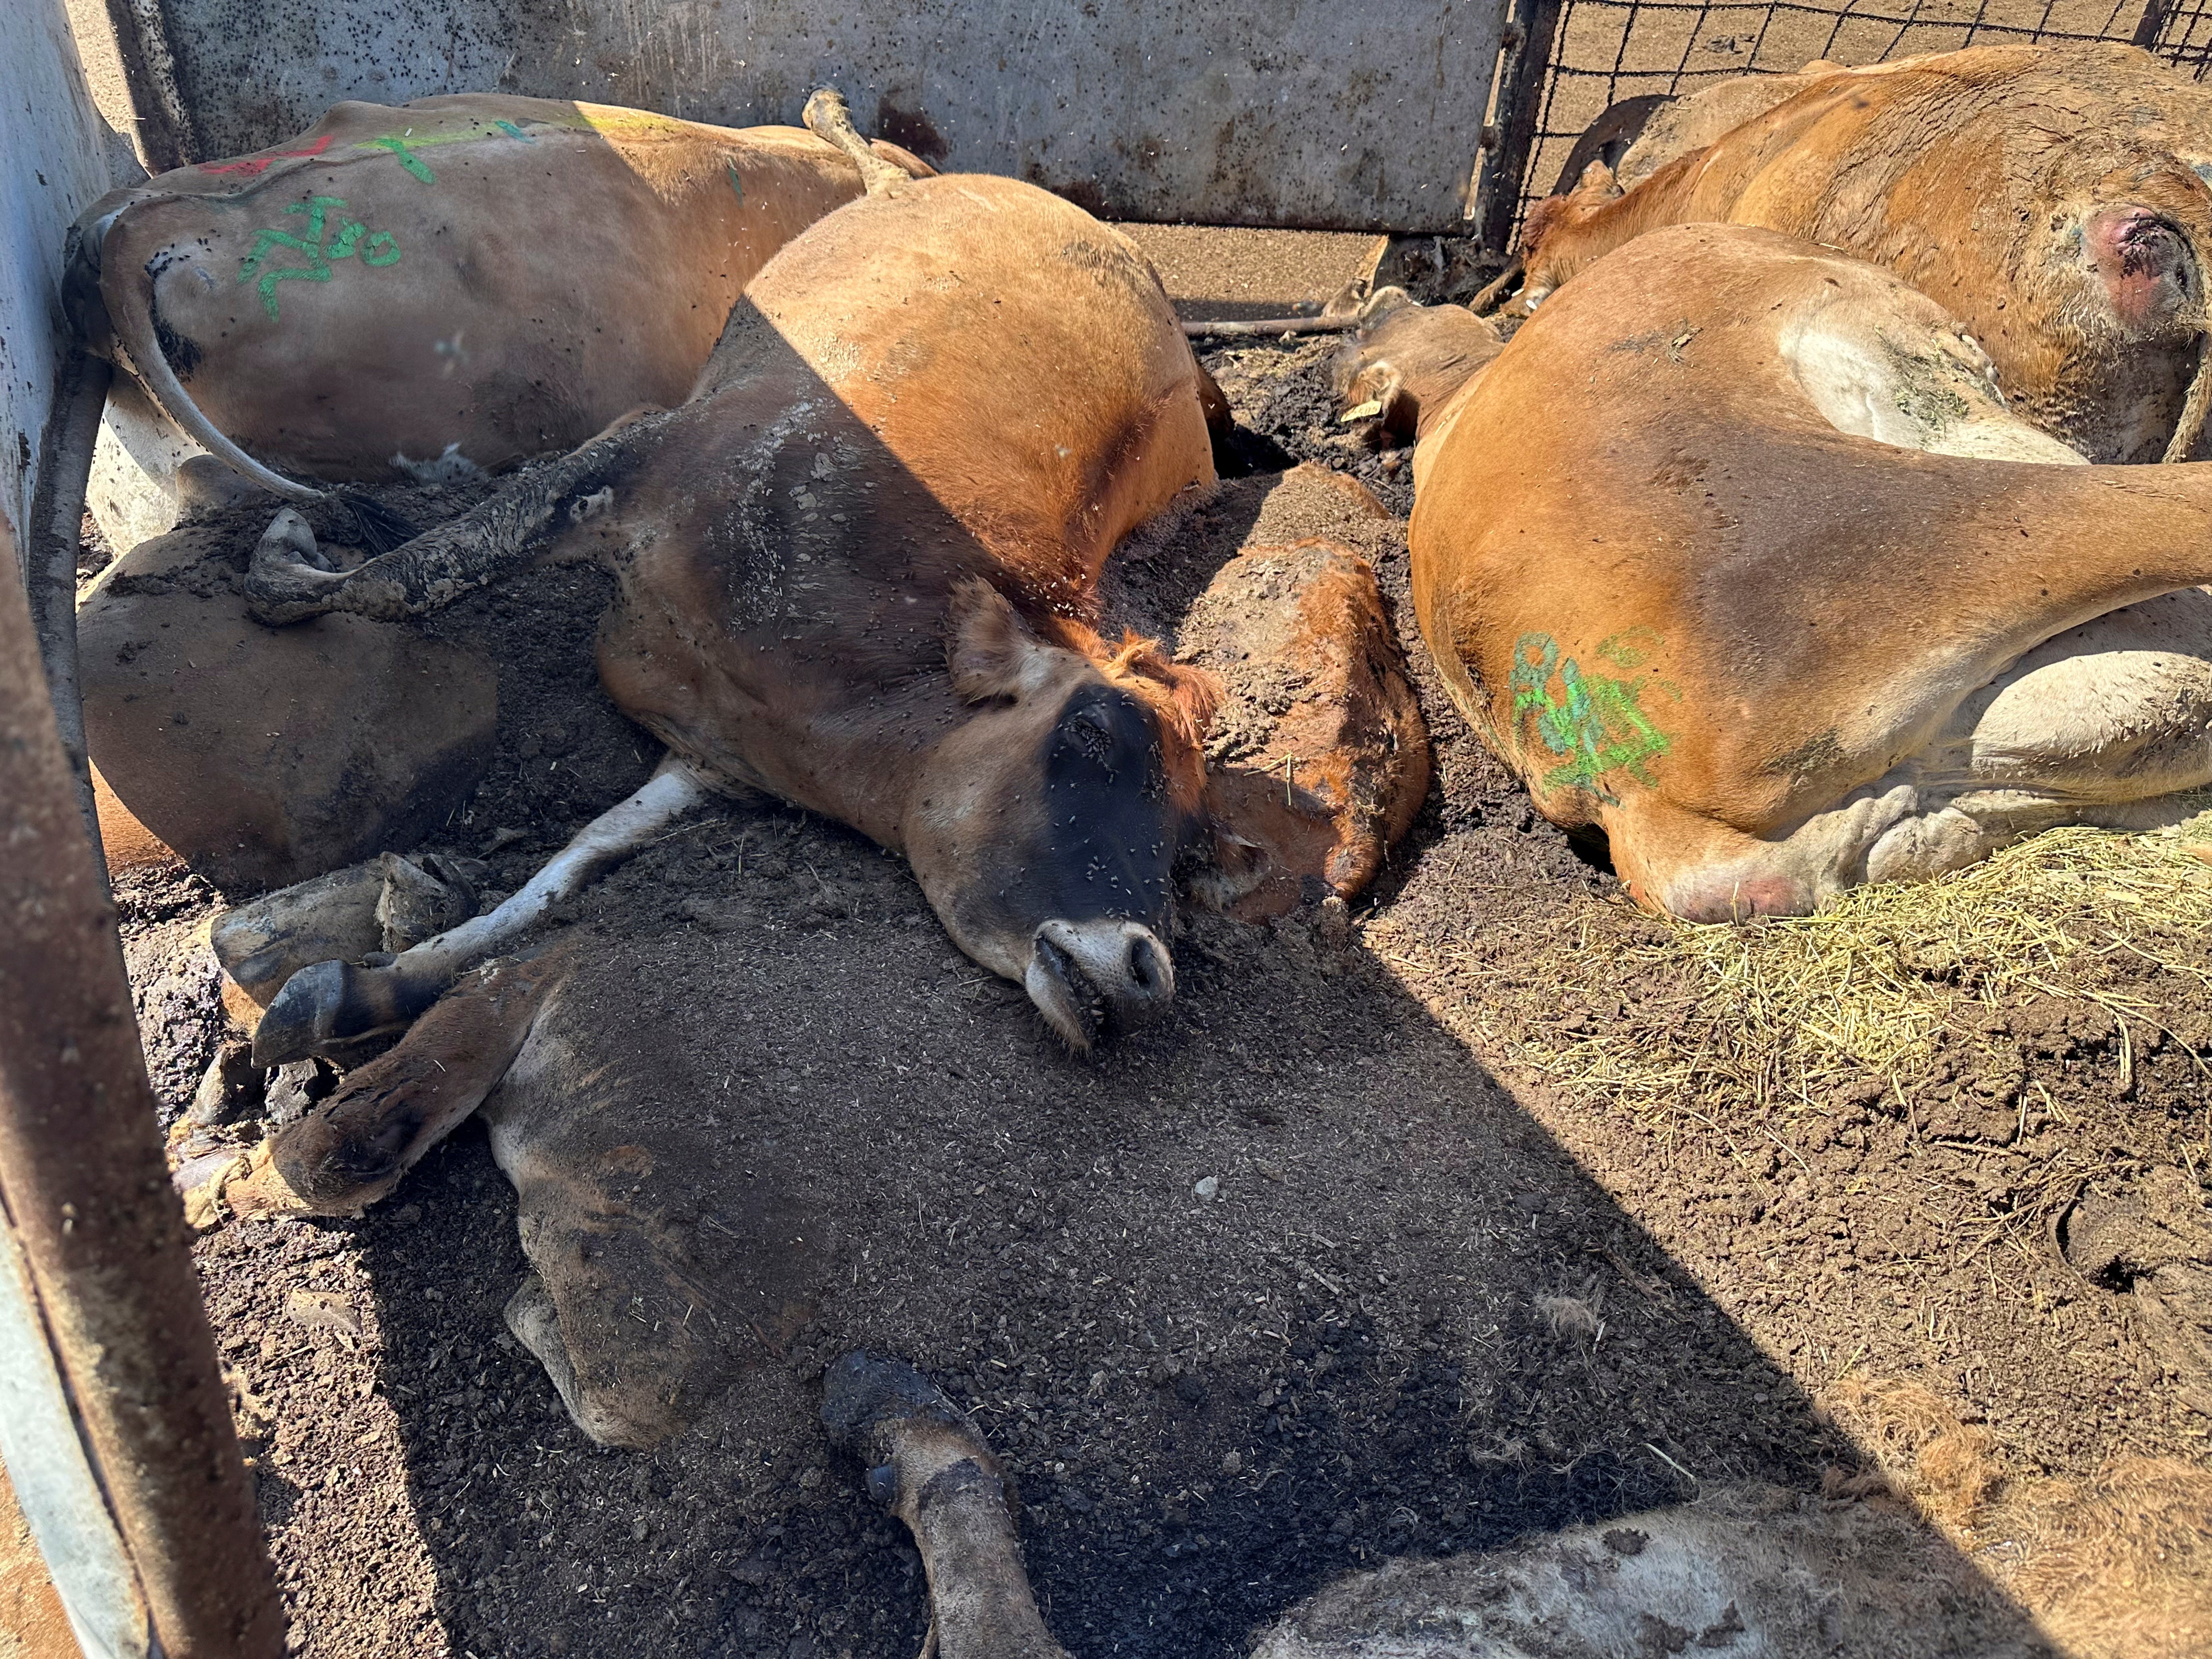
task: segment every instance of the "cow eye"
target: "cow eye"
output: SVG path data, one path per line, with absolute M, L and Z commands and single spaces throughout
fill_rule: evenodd
M 1115 748 L 1113 720 L 1109 711 L 1100 704 L 1091 703 L 1068 711 L 1060 723 L 1061 739 L 1073 751 L 1097 764 L 1110 764 Z

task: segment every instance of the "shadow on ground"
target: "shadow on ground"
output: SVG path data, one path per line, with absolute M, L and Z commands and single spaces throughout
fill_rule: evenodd
M 306 1655 L 896 1656 L 919 1650 L 926 1622 L 918 1558 L 828 1448 L 815 1416 L 823 1367 L 861 1344 L 913 1359 L 969 1409 L 1017 1476 L 1038 1597 L 1057 1636 L 1079 1655 L 1235 1656 L 1250 1629 L 1334 1577 L 1390 1556 L 1436 1554 L 1680 1499 L 1743 1476 L 1808 1491 L 1852 1449 L 1800 1391 L 1419 1002 L 1389 963 L 1310 908 L 1262 929 L 1187 914 L 1175 944 L 1179 994 L 1168 1017 L 1081 1060 L 1060 1048 L 1016 988 L 987 975 L 951 947 L 902 864 L 840 827 L 770 803 L 735 803 L 689 820 L 561 915 L 584 960 L 558 1035 L 595 1061 L 608 1281 L 643 1351 L 663 1353 L 680 1432 L 646 1453 L 605 1451 L 582 1437 L 500 1316 L 524 1272 L 513 1193 L 472 1123 L 362 1220 L 234 1224 L 202 1246 L 211 1306 L 261 1437 L 264 1512 Z M 651 760 L 583 668 L 605 582 L 586 572 L 546 569 L 445 612 L 435 631 L 474 640 L 502 665 L 501 754 L 453 835 L 510 887 L 582 817 L 631 787 Z M 1387 883 L 1477 933 L 1498 883 L 1604 884 L 1496 777 L 1473 776 L 1462 735 L 1420 831 Z M 1183 554 L 1218 560 L 1253 526 L 1258 497 L 1235 494 Z M 1170 610 L 1194 573 L 1167 568 L 1134 594 Z M 1371 551 L 1402 596 L 1403 548 L 1389 524 Z M 649 1236 L 665 1274 L 647 1288 L 623 1266 Z M 804 1294 L 756 1309 L 745 1287 L 770 1280 Z

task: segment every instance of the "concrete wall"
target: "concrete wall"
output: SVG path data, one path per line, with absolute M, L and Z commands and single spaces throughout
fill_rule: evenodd
M 300 130 L 339 98 L 395 103 L 443 92 L 489 89 L 638 106 L 729 125 L 796 120 L 806 91 L 824 81 L 844 88 L 863 127 L 902 141 L 941 167 L 1026 176 L 1110 216 L 1140 220 L 1408 231 L 1450 231 L 1462 219 L 1498 48 L 1504 0 L 166 0 L 170 45 L 201 160 L 257 148 Z
M 58 288 L 64 237 L 75 216 L 110 186 L 102 150 L 107 135 L 86 91 L 63 0 L 7 0 L 7 27 L 0 33 L 0 155 L 7 157 L 7 179 L 0 191 L 0 509 L 20 531 L 26 527 L 33 487 L 60 362 Z

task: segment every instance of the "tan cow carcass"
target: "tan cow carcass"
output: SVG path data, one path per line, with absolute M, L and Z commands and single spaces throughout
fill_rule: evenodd
M 80 218 L 67 289 L 80 330 L 96 350 L 118 357 L 179 432 L 262 486 L 297 499 L 321 493 L 296 482 L 435 477 L 577 444 L 628 409 L 680 402 L 706 360 L 739 292 L 772 254 L 808 225 L 862 192 L 858 167 L 830 143 L 795 127 L 725 129 L 628 108 L 473 93 L 395 106 L 343 101 L 298 137 L 253 155 L 180 168 L 105 196 Z M 878 152 L 917 175 L 930 169 L 893 146 Z
M 1592 162 L 1601 164 L 1620 190 L 1629 190 L 1681 155 L 1706 147 L 1737 126 L 1793 96 L 1814 80 L 1842 70 L 1843 64 L 1816 59 L 1794 73 L 1748 73 L 1709 81 L 1682 94 L 1642 94 L 1611 105 L 1580 135 L 1562 167 L 1552 194 L 1566 195 L 1579 183 Z
M 1761 226 L 1849 252 L 1885 266 L 1955 314 L 1996 365 L 1999 387 L 2016 413 L 2096 461 L 2179 459 L 2200 452 L 2212 374 L 2197 373 L 2212 228 L 2212 198 L 2198 169 L 2212 164 L 2212 93 L 2131 46 L 1986 46 L 1813 77 L 1793 96 L 1664 166 L 1624 195 L 1602 167 L 1532 210 L 1523 238 L 1523 308 L 1531 308 L 1609 251 L 1661 225 L 1711 221 Z
M 2212 597 L 2211 467 L 2093 466 L 2008 410 L 1960 320 L 1881 269 L 1762 229 L 1703 224 L 1656 230 L 1599 262 L 1553 296 L 1504 349 L 1423 418 L 1409 541 L 1419 623 L 1454 700 L 1557 823 L 1604 831 L 1616 869 L 1641 902 L 1692 920 L 1803 912 L 1856 882 L 1926 878 L 1966 865 L 2017 836 L 2065 822 L 2145 827 L 2186 815 L 2185 793 L 2212 782 Z M 1400 311 L 1388 320 L 1401 338 L 1420 319 Z

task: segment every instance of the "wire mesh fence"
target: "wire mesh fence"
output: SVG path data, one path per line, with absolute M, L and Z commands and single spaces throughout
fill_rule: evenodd
M 1648 94 L 1678 95 L 1733 76 L 1796 72 L 1814 59 L 1854 67 L 1899 58 L 1990 44 L 2137 40 L 2200 80 L 2212 66 L 2212 0 L 1565 0 L 1556 31 L 1528 167 L 1519 192 L 1522 209 L 1562 185 L 1561 169 L 1583 130 L 1613 104 Z
M 2202 81 L 2212 67 L 2212 9 L 2201 0 L 2187 0 L 2187 3 L 2176 3 L 2162 9 L 2154 49 L 2167 60 Z

